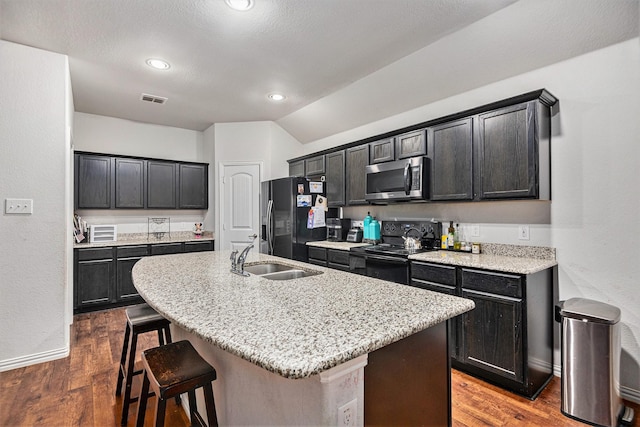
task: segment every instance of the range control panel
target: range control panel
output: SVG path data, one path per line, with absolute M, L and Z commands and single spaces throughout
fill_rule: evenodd
M 433 221 L 383 221 L 382 228 L 382 235 L 389 237 L 399 237 L 407 235 L 407 236 L 416 238 L 439 239 L 441 234 L 441 223 Z

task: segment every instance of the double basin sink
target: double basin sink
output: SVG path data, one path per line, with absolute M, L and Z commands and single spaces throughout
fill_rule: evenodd
M 323 272 L 312 270 L 303 270 L 296 266 L 277 263 L 258 263 L 254 264 L 248 264 L 244 266 L 244 271 L 270 280 L 289 280 L 320 274 Z

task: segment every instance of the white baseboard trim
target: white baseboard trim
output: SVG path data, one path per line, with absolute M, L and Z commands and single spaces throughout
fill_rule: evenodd
M 624 399 L 636 403 L 640 404 L 640 391 L 626 386 L 620 386 L 620 396 Z M 561 366 L 554 364 L 553 369 L 554 376 L 561 377 Z
M 51 361 L 69 356 L 69 347 L 64 348 L 61 348 L 14 358 L 0 361 L 0 372 L 2 372 L 31 365 Z

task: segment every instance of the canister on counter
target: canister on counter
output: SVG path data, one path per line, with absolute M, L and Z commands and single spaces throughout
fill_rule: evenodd
M 481 250 L 481 244 L 479 243 L 474 243 L 476 242 L 472 243 L 472 253 L 475 254 L 480 254 Z

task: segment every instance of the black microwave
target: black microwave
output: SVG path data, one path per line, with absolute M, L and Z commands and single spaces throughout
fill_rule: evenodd
M 410 158 L 397 161 L 375 164 L 366 166 L 365 180 L 365 199 L 373 203 L 385 203 L 398 201 L 421 200 L 429 199 L 429 158 L 423 156 Z

